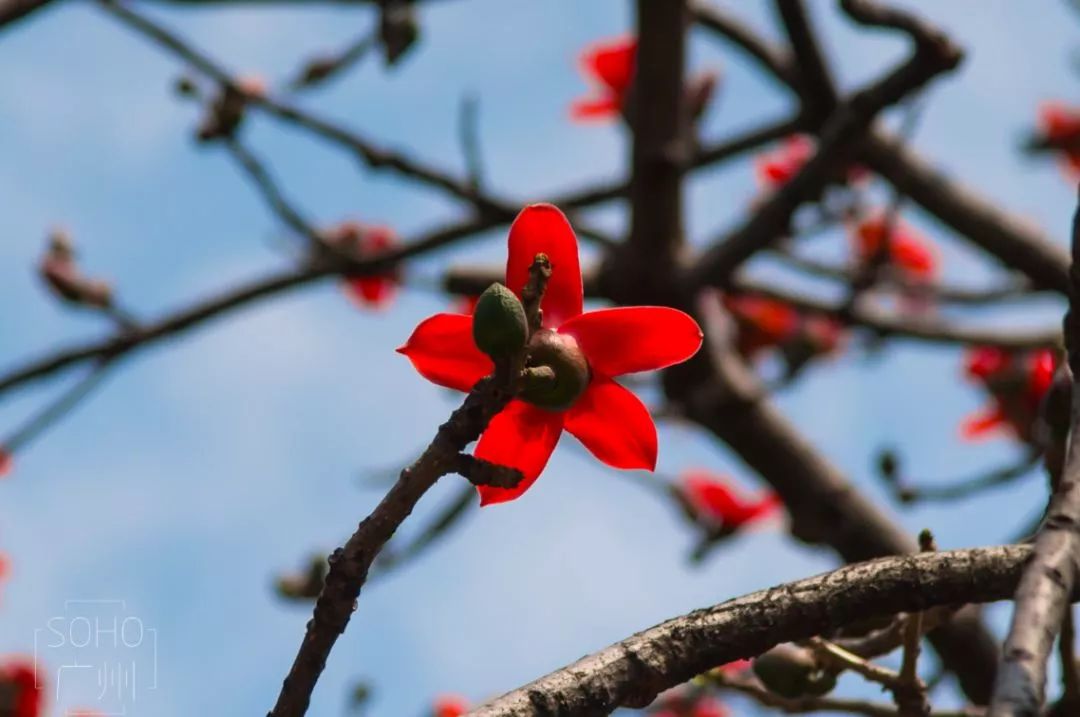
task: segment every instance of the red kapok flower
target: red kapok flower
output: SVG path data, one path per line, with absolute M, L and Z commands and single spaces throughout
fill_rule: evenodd
M 749 358 L 766 349 L 782 345 L 794 336 L 799 329 L 800 317 L 797 311 L 790 305 L 780 301 L 764 297 L 742 294 L 732 295 L 724 295 L 724 304 L 735 321 L 737 329 L 736 348 L 741 355 Z
M 684 361 L 697 352 L 703 339 L 699 325 L 686 313 L 666 307 L 620 307 L 582 313 L 582 282 L 576 237 L 565 216 L 553 205 L 539 204 L 525 207 L 511 226 L 505 285 L 520 297 L 536 254 L 547 254 L 553 270 L 542 300 L 543 328 L 532 337 L 533 352 L 552 350 L 583 356 L 589 366 L 585 389 L 566 405 L 544 406 L 521 397 L 513 400 L 493 419 L 478 442 L 474 455 L 491 462 L 521 470 L 525 479 L 514 489 L 479 486 L 482 505 L 514 500 L 526 491 L 541 474 L 564 429 L 573 435 L 604 464 L 623 469 L 654 469 L 657 455 L 657 431 L 648 410 L 636 396 L 613 379 L 623 374 L 659 369 Z M 421 322 L 399 352 L 407 356 L 421 375 L 439 385 L 467 392 L 494 368 L 491 360 L 475 346 L 472 334 L 473 316 L 440 313 Z
M 766 190 L 775 190 L 788 182 L 798 173 L 815 153 L 815 141 L 807 135 L 798 134 L 787 137 L 777 149 L 759 155 L 755 160 L 755 173 L 759 186 Z M 867 175 L 867 168 L 857 165 L 847 167 L 844 179 L 849 183 L 861 182 Z
M 891 228 L 887 262 L 907 274 L 909 278 L 919 280 L 931 279 L 937 272 L 937 257 L 927 240 L 912 228 L 899 220 L 892 222 L 892 227 L 887 227 L 885 215 L 878 215 L 863 221 L 856 226 L 853 237 L 856 260 L 861 264 L 872 260 L 880 249 L 885 238 L 887 229 Z
M 468 712 L 469 708 L 469 702 L 462 697 L 455 695 L 440 695 L 434 702 L 432 712 L 432 717 L 460 717 Z
M 712 696 L 701 693 L 694 693 L 681 689 L 676 689 L 661 699 L 660 710 L 651 713 L 651 717 L 730 717 L 730 713 L 726 706 Z
M 632 85 L 636 67 L 637 39 L 629 37 L 624 37 L 596 44 L 587 49 L 580 58 L 582 72 L 597 87 L 598 95 L 575 101 L 571 106 L 571 116 L 577 120 L 607 119 L 616 117 L 621 113 Z
M 4 708 L 0 713 L 12 717 L 42 717 L 45 698 L 43 686 L 38 680 L 36 668 L 32 660 L 24 657 L 13 657 L 0 664 L 0 707 Z
M 997 347 L 973 347 L 966 355 L 964 368 L 967 376 L 981 385 L 993 398 L 988 405 L 962 422 L 961 435 L 968 440 L 981 439 L 1000 429 L 1008 429 L 1021 440 L 1030 441 L 1042 401 L 1052 385 L 1058 362 L 1058 355 L 1048 348 L 1021 352 L 1009 352 Z
M 814 151 L 814 142 L 805 135 L 793 135 L 784 140 L 783 144 L 775 150 L 760 155 L 755 161 L 755 171 L 759 184 L 765 189 L 775 189 L 791 180 L 813 155 Z
M 736 530 L 770 516 L 782 505 L 779 496 L 771 492 L 766 493 L 755 499 L 748 500 L 738 495 L 726 479 L 706 471 L 688 471 L 681 478 L 681 490 L 690 505 L 699 516 L 726 529 Z
M 384 226 L 368 225 L 354 221 L 343 221 L 326 232 L 325 240 L 336 249 L 359 258 L 376 255 L 393 247 L 396 243 L 396 236 L 392 229 Z M 344 286 L 347 294 L 360 306 L 381 309 L 387 307 L 394 297 L 400 277 L 395 270 L 383 274 L 366 276 L 346 279 Z
M 1042 104 L 1039 109 L 1039 131 L 1050 146 L 1057 148 L 1063 161 L 1063 167 L 1069 176 L 1074 177 L 1080 174 L 1080 110 L 1058 101 L 1050 101 Z

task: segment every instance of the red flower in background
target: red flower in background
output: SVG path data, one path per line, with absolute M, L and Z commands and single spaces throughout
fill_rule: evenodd
M 596 88 L 594 95 L 573 102 L 571 106 L 571 117 L 577 121 L 608 120 L 626 113 L 632 90 L 636 70 L 638 42 L 634 37 L 622 37 L 592 45 L 582 53 L 579 61 L 583 74 Z M 683 94 L 690 116 L 696 119 L 702 115 L 716 89 L 720 76 L 716 71 L 705 71 L 690 79 L 684 88 Z
M 620 115 L 632 86 L 636 65 L 637 39 L 625 37 L 596 44 L 585 51 L 580 58 L 582 72 L 596 87 L 598 95 L 575 101 L 571 106 L 571 116 L 577 120 L 609 119 Z
M 759 184 L 765 189 L 775 189 L 791 180 L 814 154 L 814 142 L 807 135 L 793 135 L 784 140 L 783 144 L 775 150 L 759 155 L 755 162 L 755 171 Z
M 1063 161 L 1063 168 L 1070 177 L 1080 176 L 1080 110 L 1057 101 L 1050 101 L 1042 104 L 1039 109 L 1039 132 L 1046 143 L 1058 151 Z
M 788 136 L 777 149 L 760 154 L 755 160 L 755 173 L 760 187 L 767 190 L 775 190 L 790 181 L 814 155 L 817 143 L 810 137 L 802 134 Z M 861 166 L 855 165 L 847 168 L 845 180 L 849 183 L 860 182 L 867 174 L 867 170 Z
M 780 301 L 764 297 L 744 294 L 724 295 L 723 303 L 735 321 L 738 331 L 736 342 L 736 350 L 744 357 L 751 358 L 764 350 L 782 345 L 793 337 L 799 329 L 801 318 L 798 312 L 790 305 Z
M 329 229 L 325 234 L 325 242 L 337 250 L 360 259 L 377 255 L 394 247 L 397 243 L 396 234 L 388 227 L 376 225 L 369 225 L 354 221 L 344 221 Z M 396 270 L 382 274 L 345 279 L 344 285 L 346 293 L 361 307 L 380 309 L 385 308 L 391 303 L 401 278 Z
M 690 316 L 678 310 L 661 307 L 620 307 L 582 313 L 583 294 L 576 237 L 565 216 L 553 205 L 539 204 L 524 208 L 510 228 L 506 286 L 520 297 L 536 253 L 546 253 L 554 270 L 542 299 L 544 341 L 582 354 L 589 364 L 588 386 L 568 407 L 546 408 L 517 397 L 493 419 L 475 447 L 476 457 L 521 470 L 525 479 L 514 489 L 479 486 L 482 505 L 514 500 L 526 491 L 541 474 L 564 429 L 574 435 L 597 459 L 615 468 L 653 470 L 657 455 L 657 431 L 646 407 L 636 396 L 613 379 L 623 374 L 660 369 L 686 360 L 700 349 L 702 330 Z M 407 356 L 421 375 L 439 385 L 467 392 L 494 368 L 491 360 L 474 345 L 471 316 L 440 313 L 421 322 L 399 352 Z
M 899 220 L 892 222 L 892 227 L 887 227 L 885 215 L 879 215 L 860 222 L 856 227 L 853 236 L 856 261 L 861 265 L 873 260 L 885 240 L 887 229 L 891 229 L 889 239 L 887 262 L 905 274 L 911 279 L 921 281 L 932 279 L 937 274 L 938 262 L 937 257 L 928 240 L 909 226 Z
M 659 710 L 651 713 L 651 717 L 730 717 L 731 713 L 726 706 L 712 696 L 704 694 L 698 694 L 694 695 L 678 692 L 662 698 Z
M 969 350 L 965 358 L 965 374 L 991 394 L 992 401 L 986 408 L 964 420 L 961 426 L 961 435 L 968 440 L 981 439 L 1002 428 L 1007 429 L 1020 439 L 1031 442 L 1041 403 L 1052 385 L 1058 362 L 1058 355 L 1050 349 L 1009 352 L 997 347 L 976 347 Z
M 6 717 L 42 717 L 45 697 L 43 686 L 38 682 L 35 664 L 27 657 L 12 657 L 0 664 L 0 713 Z
M 754 499 L 744 499 L 733 488 L 728 480 L 706 471 L 688 471 L 681 476 L 681 490 L 689 505 L 698 516 L 725 529 L 736 530 L 769 517 L 783 505 L 779 496 L 771 492 L 765 493 Z
M 726 294 L 722 301 L 736 324 L 735 348 L 739 354 L 748 359 L 757 358 L 763 351 L 780 348 L 789 364 L 801 366 L 813 358 L 830 354 L 837 350 L 843 342 L 844 328 L 840 322 L 830 317 L 802 312 L 786 302 L 750 294 Z
M 0 478 L 2 478 L 9 474 L 13 468 L 13 460 L 12 456 L 8 451 L 1 447 L 0 448 Z
M 460 717 L 468 712 L 469 708 L 469 702 L 462 697 L 455 695 L 442 695 L 437 697 L 433 705 L 432 714 L 433 717 Z

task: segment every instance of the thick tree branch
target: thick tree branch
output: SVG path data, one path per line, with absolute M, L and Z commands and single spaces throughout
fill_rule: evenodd
M 0 30 L 51 4 L 54 0 L 0 0 Z
M 1046 666 L 1054 639 L 1060 630 L 1075 582 L 1080 545 L 1080 436 L 1080 388 L 1076 383 L 1080 373 L 1080 205 L 1073 223 L 1070 306 L 1064 324 L 1069 369 L 1072 375 L 1070 430 L 1064 465 L 1052 496 L 1045 520 L 1036 535 L 1033 556 L 1016 591 L 1014 612 L 989 713 L 990 717 L 1033 717 L 1040 714 L 1045 701 Z
M 829 545 L 848 563 L 885 555 L 915 552 L 918 544 L 864 495 L 826 458 L 818 452 L 767 398 L 766 391 L 754 373 L 722 341 L 709 342 L 712 360 L 708 367 L 698 360 L 665 371 L 665 389 L 669 398 L 682 408 L 685 415 L 725 442 L 744 463 L 770 483 L 779 494 L 792 519 L 792 534 L 807 542 Z M 997 644 L 975 613 L 964 611 L 946 627 L 937 631 L 931 640 L 949 669 L 955 672 L 969 698 L 978 703 L 988 702 L 997 660 Z M 717 334 L 709 329 L 715 319 L 704 313 L 706 336 L 713 339 Z
M 815 124 L 820 124 L 831 114 L 838 100 L 836 88 L 822 51 L 819 45 L 803 0 L 776 0 L 776 7 L 792 48 L 797 72 L 797 84 L 800 101 L 805 116 Z
M 723 286 L 737 268 L 756 252 L 773 244 L 788 235 L 791 217 L 800 205 L 817 198 L 849 158 L 850 152 L 883 109 L 899 101 L 940 74 L 955 69 L 962 57 L 961 52 L 945 35 L 936 34 L 914 37 L 915 50 L 909 59 L 885 76 L 841 103 L 823 127 L 817 152 L 799 173 L 777 191 L 764 206 L 740 227 L 719 242 L 686 272 L 690 285 Z M 863 3 L 850 3 L 862 7 Z
M 959 234 L 995 257 L 1007 268 L 1023 272 L 1038 288 L 1054 290 L 1064 294 L 1069 292 L 1068 253 L 1036 228 L 1002 211 L 992 202 L 979 196 L 932 166 L 912 150 L 900 147 L 888 137 L 878 133 L 869 138 L 861 145 L 858 155 L 859 159 L 892 183 L 911 199 Z
M 661 623 L 470 711 L 470 717 L 581 717 L 608 714 L 619 706 L 636 707 L 647 705 L 660 692 L 727 662 L 757 655 L 778 644 L 826 633 L 853 621 L 961 603 L 982 603 L 1009 597 L 1032 550 L 1025 546 L 1006 546 L 886 558 L 848 566 L 826 574 L 761 591 Z

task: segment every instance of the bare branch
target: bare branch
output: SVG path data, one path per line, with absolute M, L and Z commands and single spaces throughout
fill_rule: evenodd
M 661 623 L 487 703 L 470 713 L 470 717 L 559 717 L 608 714 L 619 706 L 643 707 L 662 691 L 727 662 L 757 655 L 780 643 L 804 639 L 832 631 L 846 622 L 959 603 L 996 601 L 1009 597 L 1032 550 L 1025 546 L 1007 546 L 886 558 L 849 566 L 823 575 L 761 591 Z
M 1035 538 L 1033 556 L 1016 591 L 1014 612 L 989 713 L 990 717 L 1033 717 L 1041 712 L 1045 699 L 1046 665 L 1055 637 L 1061 628 L 1076 579 L 1077 556 L 1080 552 L 1080 436 L 1080 388 L 1076 385 L 1080 372 L 1080 205 L 1073 223 L 1070 306 L 1064 325 L 1069 367 L 1072 377 L 1070 428 L 1064 465 L 1050 502 L 1046 517 Z

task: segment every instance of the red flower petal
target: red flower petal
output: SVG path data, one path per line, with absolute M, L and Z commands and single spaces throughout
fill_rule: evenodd
M 619 38 L 619 39 L 596 45 L 584 52 L 581 59 L 585 71 L 597 79 L 619 96 L 625 95 L 632 83 L 636 64 L 637 41 L 633 38 Z
M 1002 428 L 1010 425 L 1007 417 L 1000 407 L 995 404 L 965 418 L 961 424 L 960 430 L 962 438 L 969 441 L 981 440 Z
M 0 448 L 0 478 L 4 477 L 11 472 L 13 465 L 13 460 L 11 455 L 8 451 L 1 447 Z
M 579 121 L 612 119 L 620 114 L 622 104 L 620 100 L 612 95 L 607 97 L 591 98 L 575 101 L 571 106 L 570 113 L 572 118 Z
M 1010 354 L 998 347 L 988 346 L 979 346 L 971 348 L 965 357 L 965 372 L 970 378 L 978 380 L 985 381 L 994 375 L 1008 368 L 1011 363 L 1011 358 Z
M 436 699 L 433 708 L 433 717 L 460 717 L 468 712 L 469 708 L 469 703 L 462 697 L 455 695 L 442 695 Z
M 1036 408 L 1052 385 L 1057 366 L 1057 356 L 1055 352 L 1049 349 L 1039 349 L 1032 354 L 1029 381 L 1029 394 L 1033 404 L 1033 408 Z
M 654 470 L 658 451 L 656 427 L 645 405 L 630 391 L 611 380 L 600 378 L 594 380 L 574 405 L 566 413 L 565 427 L 600 461 L 617 468 Z
M 31 658 L 15 657 L 0 666 L 0 681 L 5 687 L 10 686 L 14 692 L 11 713 L 12 717 L 40 717 L 43 713 L 45 698 L 43 686 L 38 679 L 36 668 Z
M 580 314 L 582 310 L 583 292 L 576 237 L 565 215 L 555 206 L 548 204 L 535 204 L 526 207 L 520 212 L 510 229 L 508 242 L 509 248 L 506 274 L 507 286 L 520 297 L 528 278 L 528 271 L 537 253 L 545 253 L 551 261 L 552 271 L 541 305 L 544 314 L 543 323 L 545 327 L 557 327 L 565 321 Z
M 396 281 L 388 277 L 370 276 L 350 279 L 346 280 L 346 290 L 350 297 L 363 307 L 384 308 L 390 303 L 395 293 Z
M 481 437 L 475 450 L 475 456 L 493 463 L 518 469 L 524 474 L 524 479 L 516 488 L 508 489 L 485 486 L 478 486 L 482 506 L 514 500 L 524 493 L 536 480 L 542 472 L 562 433 L 564 417 L 562 413 L 547 411 L 520 400 L 513 400 L 506 408 L 494 417 Z
M 492 361 L 476 347 L 472 337 L 472 317 L 458 314 L 437 314 L 421 322 L 405 344 L 396 351 L 408 357 L 419 373 L 433 383 L 462 391 L 469 391 L 475 383 L 493 371 Z
M 679 310 L 663 307 L 621 307 L 588 312 L 568 321 L 559 328 L 559 332 L 573 336 L 578 342 L 595 375 L 610 377 L 629 373 L 659 369 L 685 361 L 696 353 L 701 345 L 703 337 L 701 329 L 693 318 Z

